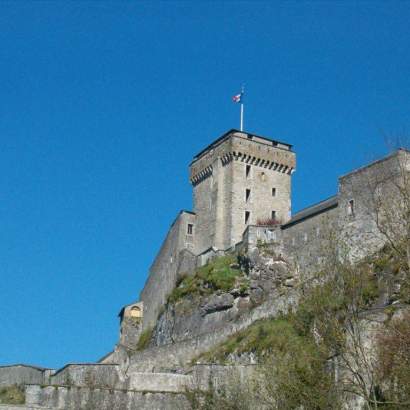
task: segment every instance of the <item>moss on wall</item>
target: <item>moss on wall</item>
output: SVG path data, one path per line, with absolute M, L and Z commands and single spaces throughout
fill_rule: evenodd
M 9 386 L 0 388 L 0 404 L 24 404 L 25 402 L 25 395 L 24 388 L 20 386 L 16 385 L 12 385 L 14 386 Z
M 239 268 L 236 255 L 228 255 L 213 259 L 204 266 L 198 268 L 194 275 L 182 277 L 177 286 L 169 296 L 168 303 L 175 303 L 187 296 L 191 296 L 200 295 L 198 296 L 208 295 L 218 291 L 228 292 L 238 285 L 239 289 L 244 292 L 248 287 L 248 280 L 243 272 Z

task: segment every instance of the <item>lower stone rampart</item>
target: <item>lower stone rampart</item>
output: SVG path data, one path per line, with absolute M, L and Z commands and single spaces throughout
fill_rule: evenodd
M 37 409 L 90 410 L 171 410 L 179 409 L 181 410 L 190 409 L 189 404 L 184 394 L 178 393 L 140 392 L 128 390 L 118 390 L 106 388 L 73 387 L 61 386 L 44 386 L 32 385 L 26 387 L 26 405 L 21 410 Z
M 233 334 L 247 327 L 257 320 L 269 317 L 275 317 L 282 313 L 286 313 L 290 307 L 297 303 L 297 294 L 295 290 L 290 290 L 284 295 L 273 294 L 271 299 L 241 317 L 236 321 L 219 328 L 216 328 L 211 332 L 199 335 L 193 338 L 174 344 L 170 344 L 146 349 L 133 355 L 130 359 L 130 363 L 127 371 L 127 375 L 131 376 L 133 372 L 148 372 L 174 370 L 182 367 L 189 363 L 200 354 L 209 350 L 225 340 Z
M 0 366 L 0 386 L 9 386 L 15 384 L 44 384 L 48 382 L 48 377 L 54 370 L 36 367 L 27 365 L 18 364 L 16 365 L 4 366 Z
M 60 370 L 50 378 L 50 382 L 48 384 L 53 385 L 57 385 L 89 387 L 97 386 L 102 387 L 123 388 L 125 387 L 118 374 L 118 366 L 109 364 L 69 364 Z
M 34 405 L 36 406 L 30 405 L 14 405 L 4 404 L 0 404 L 0 410 L 58 410 L 54 407 L 48 407 L 40 406 Z
M 258 366 L 254 365 L 197 365 L 192 368 L 188 374 L 154 373 L 133 373 L 127 389 L 118 389 L 98 386 L 94 387 L 84 386 L 50 386 L 30 385 L 26 386 L 26 404 L 21 406 L 5 405 L 0 405 L 0 410 L 57 410 L 61 409 L 68 410 L 148 410 L 180 410 L 191 409 L 185 393 L 191 389 L 207 390 L 212 386 L 214 388 L 227 388 L 234 383 L 239 384 L 252 380 Z

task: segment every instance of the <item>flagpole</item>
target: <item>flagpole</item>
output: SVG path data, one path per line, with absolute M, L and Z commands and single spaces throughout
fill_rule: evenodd
M 241 91 L 241 99 L 240 103 L 241 107 L 240 118 L 240 130 L 242 133 L 243 129 L 243 119 L 244 109 L 243 105 L 244 91 L 244 84 L 242 84 Z
M 241 101 L 240 108 L 240 130 L 242 133 L 243 129 L 243 104 Z

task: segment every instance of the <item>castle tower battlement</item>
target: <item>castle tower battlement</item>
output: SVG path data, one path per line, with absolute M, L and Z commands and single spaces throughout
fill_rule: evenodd
M 193 195 L 194 211 L 197 215 L 195 231 L 195 252 L 198 254 L 211 247 L 223 250 L 229 248 L 242 240 L 242 234 L 248 225 L 267 220 L 274 219 L 281 223 L 285 222 L 290 218 L 291 200 L 291 175 L 296 166 L 296 158 L 291 145 L 245 132 L 232 129 L 223 135 L 195 156 L 190 165 L 190 180 L 193 187 Z

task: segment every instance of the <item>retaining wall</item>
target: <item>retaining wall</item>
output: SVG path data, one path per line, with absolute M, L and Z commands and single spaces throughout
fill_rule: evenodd
M 257 320 L 269 317 L 275 317 L 281 313 L 286 313 L 290 307 L 294 305 L 297 301 L 297 294 L 293 289 L 284 295 L 280 296 L 276 294 L 272 295 L 272 299 L 268 301 L 241 317 L 236 321 L 229 324 L 225 324 L 211 332 L 199 335 L 193 338 L 173 344 L 150 348 L 134 354 L 130 359 L 130 362 L 127 373 L 130 377 L 133 372 L 148 372 L 173 370 L 184 366 L 200 354 L 209 350 L 218 344 L 224 341 L 233 334 L 247 327 Z
M 184 394 L 172 393 L 162 393 L 140 392 L 98 388 L 92 389 L 84 387 L 73 387 L 49 386 L 45 387 L 32 385 L 26 387 L 26 409 L 36 408 L 36 406 L 42 406 L 53 409 L 76 410 L 173 410 L 184 410 L 190 408 Z
M 60 370 L 50 378 L 50 385 L 58 385 L 90 387 L 97 386 L 102 387 L 123 388 L 124 384 L 120 381 L 118 373 L 118 366 L 110 364 L 69 364 Z

